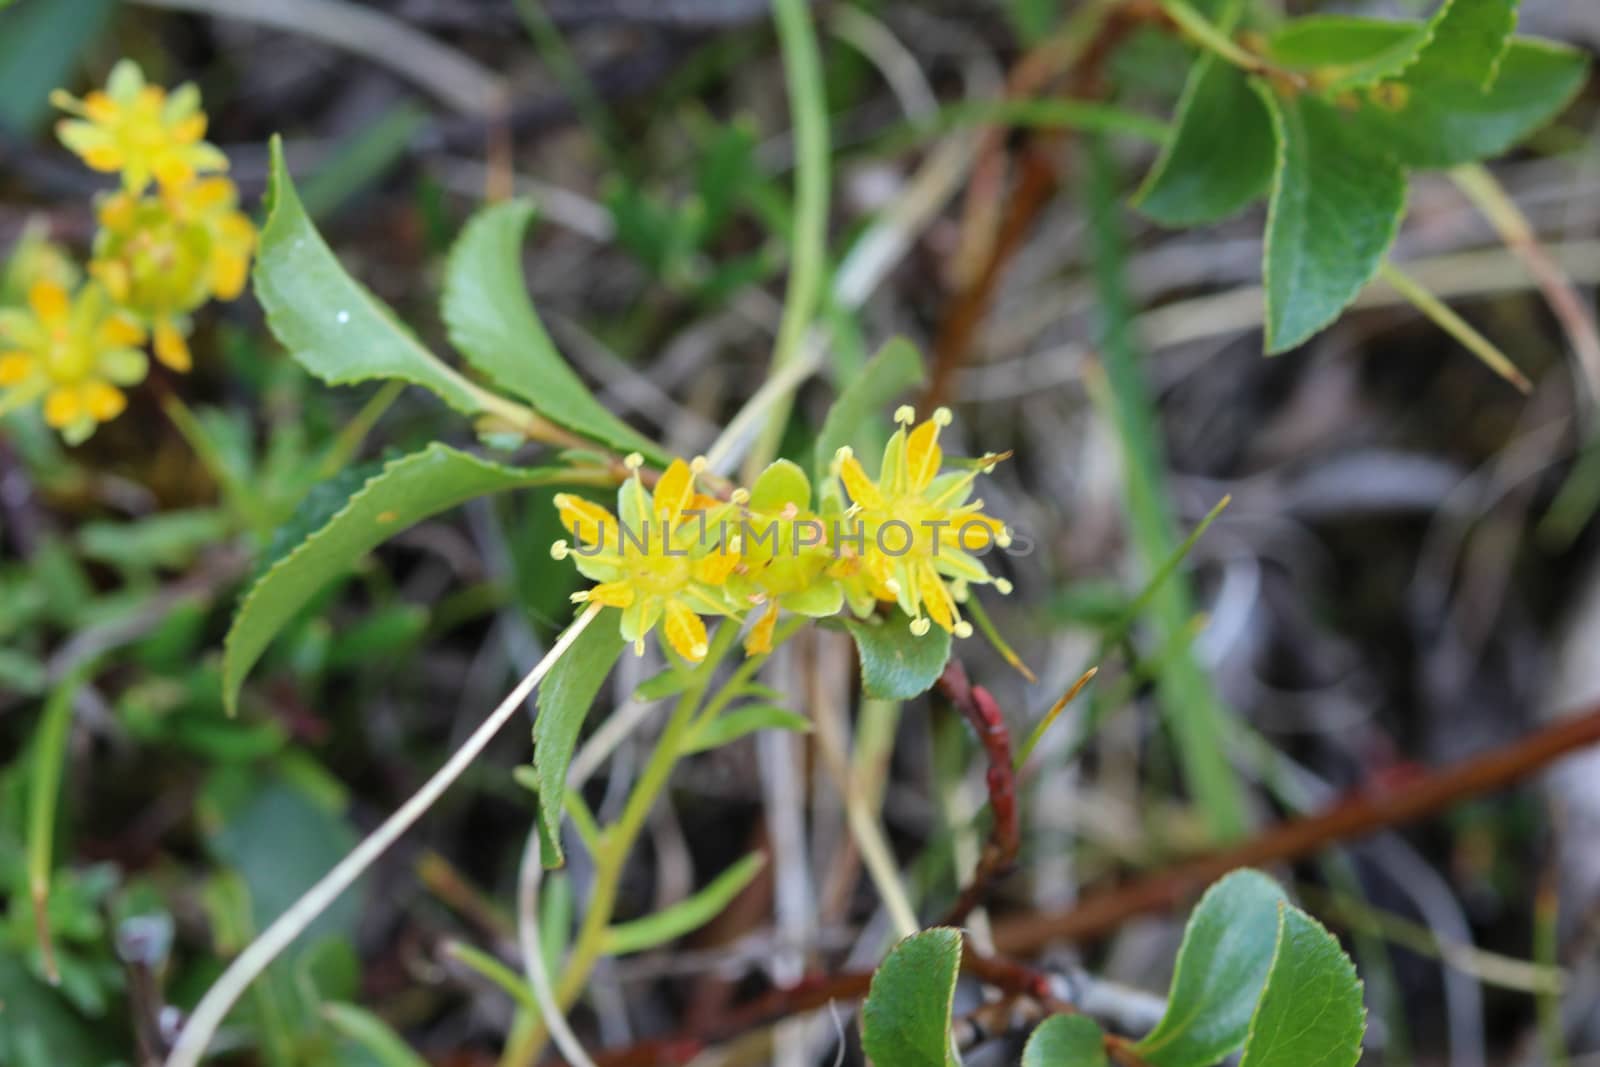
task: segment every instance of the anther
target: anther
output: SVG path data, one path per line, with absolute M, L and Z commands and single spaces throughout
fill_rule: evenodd
M 896 423 L 909 425 L 915 421 L 915 410 L 911 405 L 907 404 L 897 408 L 894 414 L 894 420 Z
M 567 558 L 570 550 L 568 542 L 564 540 L 557 540 L 552 545 L 550 551 L 551 557 L 556 560 L 563 560 Z
M 932 421 L 937 425 L 942 427 L 949 426 L 953 420 L 953 416 L 951 410 L 947 407 L 941 406 L 936 409 L 932 416 Z
M 637 471 L 644 465 L 644 458 L 640 452 L 632 452 L 624 460 L 624 464 L 627 469 L 631 471 Z
M 911 621 L 910 626 L 910 631 L 914 636 L 921 637 L 929 633 L 931 626 L 930 620 L 926 617 L 920 617 Z

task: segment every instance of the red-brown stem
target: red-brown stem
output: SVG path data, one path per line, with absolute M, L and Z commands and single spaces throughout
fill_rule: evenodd
M 1016 784 L 1009 731 L 994 699 L 984 687 L 971 685 L 959 660 L 951 658 L 939 682 L 940 689 L 969 722 L 985 752 L 988 763 L 986 778 L 993 823 L 990 834 L 971 880 L 941 920 L 940 925 L 961 926 L 972 912 L 986 901 L 995 883 L 1013 868 L 1020 845 L 1020 822 L 1017 809 Z

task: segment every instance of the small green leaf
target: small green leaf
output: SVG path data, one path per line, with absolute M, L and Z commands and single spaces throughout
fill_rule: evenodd
M 767 862 L 764 854 L 752 853 L 730 867 L 693 895 L 650 916 L 612 926 L 605 932 L 605 954 L 616 956 L 639 952 L 659 946 L 700 928 L 720 914 L 761 871 Z
M 238 692 L 246 675 L 275 636 L 316 593 L 334 579 L 348 572 L 367 552 L 420 520 L 479 496 L 508 489 L 563 481 L 565 471 L 515 468 L 491 463 L 441 444 L 436 444 L 387 464 L 324 521 L 265 569 L 241 600 L 224 644 L 223 695 L 230 714 L 236 707 Z M 329 501 L 315 495 L 307 501 L 322 514 L 330 513 Z
M 372 1057 L 380 1067 L 427 1067 L 426 1061 L 416 1054 L 386 1022 L 374 1014 L 353 1004 L 341 1003 L 323 1004 L 322 1015 L 332 1030 L 358 1045 Z
M 870 699 L 907 700 L 926 692 L 938 679 L 948 662 L 951 646 L 949 634 L 937 625 L 920 638 L 910 631 L 911 620 L 897 607 L 886 616 L 863 619 L 844 617 L 841 622 L 854 639 L 860 656 L 863 691 Z
M 1406 79 L 1415 84 L 1444 80 L 1464 82 L 1484 91 L 1494 83 L 1498 69 L 1516 26 L 1519 0 L 1446 0 L 1430 22 L 1431 34 L 1413 66 L 1406 71 Z
M 1585 83 L 1589 61 L 1585 54 L 1564 46 L 1520 39 L 1507 50 L 1491 89 L 1479 92 L 1472 83 L 1442 77 L 1413 81 L 1409 74 L 1402 90 L 1364 103 L 1357 114 L 1364 135 L 1387 147 L 1403 165 L 1418 169 L 1438 169 L 1488 159 L 1504 153 L 1559 114 Z
M 1205 1067 L 1223 1058 L 1242 1045 L 1272 964 L 1277 941 L 1279 908 L 1285 899 L 1281 888 L 1267 876 L 1247 869 L 1228 875 L 1208 890 L 1188 920 L 1177 960 L 1166 1011 L 1156 1029 L 1134 1047 L 1136 1054 L 1154 1067 Z
M 914 345 L 904 338 L 897 338 L 887 343 L 843 389 L 825 419 L 815 445 L 814 471 L 819 481 L 828 475 L 835 454 L 841 446 L 851 445 L 864 455 L 870 451 L 863 444 L 863 428 L 882 418 L 882 410 L 887 404 L 924 380 L 921 357 Z
M 1090 1018 L 1080 1015 L 1056 1015 L 1047 1019 L 1037 1027 L 1029 1038 L 1023 1052 L 1021 1067 L 1106 1067 L 1108 1061 L 1104 1045 L 1104 1035 L 1099 1026 Z
M 750 490 L 749 509 L 758 512 L 781 512 L 789 504 L 794 504 L 801 512 L 809 510 L 811 503 L 811 484 L 804 471 L 796 463 L 781 459 L 768 466 L 757 478 Z
M 1145 215 L 1165 225 L 1177 227 L 1214 222 L 1230 216 L 1264 195 L 1271 184 L 1275 159 L 1274 133 L 1270 119 L 1242 71 L 1209 53 L 1196 61 L 1178 108 L 1175 126 L 1161 154 L 1132 203 Z
M 779 729 L 802 733 L 811 731 L 811 722 L 807 717 L 783 707 L 773 705 L 757 704 L 729 711 L 703 726 L 686 747 L 686 752 L 693 753 L 711 750 L 763 729 Z
M 1361 131 L 1354 118 L 1327 101 L 1305 93 L 1285 99 L 1268 82 L 1252 83 L 1271 114 L 1278 141 L 1279 161 L 1269 210 L 1263 271 L 1266 288 L 1266 348 L 1272 354 L 1292 349 L 1322 329 L 1350 304 L 1378 269 L 1395 237 L 1405 205 L 1406 175 L 1397 161 Z
M 573 431 L 623 452 L 638 451 L 665 466 L 667 459 L 660 449 L 601 405 L 558 352 L 529 300 L 522 265 L 521 244 L 536 208 L 527 200 L 511 200 L 487 207 L 470 219 L 449 255 L 441 311 L 451 339 L 465 358 L 498 386 L 521 398 L 549 419 Z
M 1360 1060 L 1365 1022 L 1362 985 L 1348 956 L 1330 933 L 1300 909 L 1283 904 L 1276 954 L 1246 1039 L 1240 1067 L 1353 1067 Z
M 390 310 L 346 272 L 307 216 L 284 162 L 281 138 L 272 138 L 267 221 L 262 231 L 253 277 L 256 296 L 265 311 L 268 328 L 299 363 L 315 376 L 331 384 L 350 384 L 373 379 L 398 379 L 430 389 L 456 411 L 473 416 L 483 409 L 480 390 L 427 350 Z
M 546 866 L 560 866 L 564 861 L 560 841 L 560 821 L 565 799 L 567 773 L 581 728 L 605 679 L 620 656 L 625 644 L 619 633 L 615 611 L 609 608 L 590 624 L 551 669 L 537 695 L 538 713 L 533 726 L 534 750 L 533 759 L 538 798 L 538 815 L 543 829 Z
M 641 702 L 653 702 L 677 695 L 683 692 L 694 679 L 692 670 L 670 667 L 641 683 L 634 692 L 634 699 Z
M 862 1048 L 875 1067 L 954 1067 L 958 1062 L 952 1050 L 950 1033 L 953 999 L 962 951 L 962 932 L 951 928 L 933 928 L 905 938 L 890 953 L 874 975 L 861 1012 Z

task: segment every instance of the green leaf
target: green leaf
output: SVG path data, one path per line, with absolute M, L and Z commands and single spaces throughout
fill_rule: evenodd
M 335 1032 L 353 1041 L 369 1054 L 380 1067 L 427 1067 L 427 1063 L 408 1046 L 385 1021 L 372 1013 L 353 1004 L 331 1003 L 322 1007 L 323 1018 Z
M 1056 1015 L 1047 1019 L 1037 1027 L 1029 1038 L 1023 1052 L 1021 1067 L 1105 1067 L 1108 1061 L 1104 1045 L 1104 1034 L 1093 1020 L 1081 1015 Z
M 779 729 L 802 733 L 811 731 L 811 721 L 805 716 L 783 707 L 773 705 L 759 704 L 733 710 L 722 715 L 703 726 L 685 748 L 687 752 L 693 753 L 711 750 L 763 729 Z
M 1564 46 L 1520 39 L 1507 50 L 1492 88 L 1482 93 L 1470 82 L 1441 77 L 1413 83 L 1409 75 L 1400 91 L 1375 92 L 1357 113 L 1363 136 L 1386 146 L 1402 164 L 1419 169 L 1445 168 L 1499 156 L 1560 114 L 1586 81 L 1589 60 L 1585 54 Z
M 1177 960 L 1166 1011 L 1156 1028 L 1133 1048 L 1136 1054 L 1154 1067 L 1205 1067 L 1221 1059 L 1242 1045 L 1273 961 L 1284 894 L 1277 884 L 1261 873 L 1242 869 L 1226 876 L 1207 891 L 1188 921 Z
M 958 1062 L 952 1051 L 950 1030 L 953 999 L 962 951 L 962 932 L 951 928 L 933 928 L 905 938 L 890 953 L 874 975 L 861 1012 L 862 1048 L 875 1067 L 954 1067 Z
M 590 624 L 552 668 L 537 694 L 538 713 L 533 726 L 534 751 L 533 760 L 538 797 L 539 818 L 543 829 L 546 866 L 560 866 L 564 861 L 560 841 L 560 821 L 564 803 L 567 773 L 581 728 L 603 683 L 624 648 L 614 610 L 608 609 Z
M 1275 159 L 1274 133 L 1270 118 L 1242 71 L 1209 53 L 1196 62 L 1179 104 L 1174 128 L 1158 160 L 1132 202 L 1147 217 L 1168 226 L 1189 226 L 1225 219 L 1264 195 L 1271 184 Z
M 827 415 L 815 443 L 814 471 L 819 481 L 828 475 L 835 454 L 841 446 L 850 445 L 864 456 L 872 452 L 863 442 L 863 428 L 870 427 L 882 417 L 882 409 L 905 391 L 924 382 L 921 357 L 914 345 L 904 338 L 896 338 L 887 343 L 844 388 Z
M 804 471 L 796 464 L 788 460 L 780 459 L 771 464 L 757 477 L 750 490 L 749 509 L 758 512 L 782 512 L 787 505 L 792 504 L 801 512 L 809 511 L 811 504 L 811 484 Z
M 1499 65 L 1516 27 L 1519 0 L 1446 0 L 1430 22 L 1431 32 L 1414 65 L 1405 72 L 1407 80 L 1419 85 L 1436 79 L 1464 82 L 1484 91 L 1494 83 Z
M 639 684 L 633 695 L 634 699 L 641 702 L 651 702 L 665 699 L 683 693 L 694 679 L 694 671 L 673 666 L 668 668 Z
M 1330 933 L 1300 909 L 1282 903 L 1277 950 L 1249 1030 L 1240 1067 L 1353 1067 L 1360 1058 L 1365 1021 L 1362 985 L 1348 956 Z
M 752 853 L 730 867 L 694 894 L 650 916 L 615 925 L 606 930 L 604 953 L 614 956 L 635 953 L 659 946 L 700 928 L 717 916 L 743 891 L 765 866 L 765 854 Z
M 668 459 L 657 446 L 606 409 L 592 394 L 558 352 L 528 298 L 520 248 L 536 208 L 527 200 L 511 200 L 487 207 L 470 219 L 449 255 L 441 311 L 452 341 L 465 358 L 498 386 L 522 399 L 543 415 L 566 428 L 623 452 L 638 451 L 664 466 Z
M 560 482 L 566 475 L 561 470 L 510 467 L 492 463 L 441 444 L 434 445 L 386 464 L 321 525 L 308 534 L 268 567 L 243 596 L 224 645 L 223 691 L 226 707 L 233 713 L 242 681 L 274 637 L 324 585 L 349 571 L 368 551 L 423 519 L 474 498 L 507 489 Z M 319 496 L 312 504 L 325 511 L 328 503 Z
M 949 633 L 935 625 L 921 638 L 911 632 L 909 618 L 897 607 L 886 616 L 873 616 L 866 619 L 842 618 L 842 623 L 854 639 L 860 656 L 863 691 L 870 699 L 907 700 L 926 692 L 938 679 L 949 659 L 951 644 Z
M 30 135 L 48 114 L 50 90 L 65 84 L 80 55 L 91 46 L 107 24 L 115 5 L 113 0 L 79 0 L 70 4 L 57 0 L 27 0 L 9 14 L 0 30 L 0 126 L 18 135 Z
M 307 216 L 284 162 L 280 137 L 271 141 L 271 171 L 267 199 L 269 216 L 261 234 L 253 277 L 256 296 L 264 308 L 269 329 L 299 363 L 313 375 L 331 384 L 349 384 L 374 379 L 398 379 L 430 389 L 455 410 L 471 416 L 483 411 L 485 394 L 427 350 L 390 310 L 345 271 Z
M 1352 116 L 1326 101 L 1306 93 L 1285 99 L 1269 84 L 1258 80 L 1252 84 L 1272 115 L 1280 154 L 1268 216 L 1263 272 L 1266 286 L 1266 348 L 1274 354 L 1296 347 L 1335 319 L 1375 274 L 1394 239 L 1405 206 L 1406 178 L 1400 164 L 1365 135 Z

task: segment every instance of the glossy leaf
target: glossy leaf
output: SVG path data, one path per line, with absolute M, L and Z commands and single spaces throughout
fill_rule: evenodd
M 1226 876 L 1208 890 L 1189 918 L 1177 959 L 1166 1011 L 1156 1028 L 1133 1048 L 1137 1055 L 1154 1067 L 1205 1067 L 1218 1061 L 1242 1045 L 1272 964 L 1279 927 L 1278 913 L 1286 898 L 1278 885 L 1260 872 L 1240 870 Z
M 261 233 L 253 276 L 255 293 L 265 312 L 268 328 L 298 362 L 313 375 L 331 384 L 351 384 L 374 379 L 397 379 L 428 388 L 456 410 L 469 415 L 481 412 L 480 393 L 460 374 L 428 351 L 385 305 L 346 272 L 307 216 L 284 162 L 281 139 L 272 138 L 267 221 Z
M 758 704 L 729 711 L 708 723 L 698 732 L 686 748 L 691 753 L 711 750 L 730 743 L 749 734 L 766 729 L 777 729 L 803 733 L 812 730 L 811 721 L 805 716 L 781 706 Z
M 910 619 L 896 607 L 890 614 L 862 619 L 846 617 L 841 621 L 854 640 L 859 653 L 863 691 L 870 698 L 892 700 L 911 699 L 926 691 L 937 681 L 949 658 L 951 646 L 950 634 L 935 625 L 925 636 L 915 636 L 910 629 Z
M 882 409 L 908 390 L 924 381 L 921 356 L 913 344 L 903 338 L 896 338 L 885 345 L 843 389 L 826 417 L 815 444 L 814 471 L 819 481 L 829 473 L 835 453 L 842 446 L 849 445 L 866 455 L 861 429 L 882 418 Z
M 1414 65 L 1405 72 L 1406 79 L 1416 85 L 1438 80 L 1459 81 L 1484 91 L 1495 81 L 1498 69 L 1516 26 L 1519 0 L 1447 0 L 1429 23 L 1431 32 Z
M 536 211 L 532 202 L 515 199 L 487 207 L 471 218 L 449 254 L 441 311 L 451 340 L 465 358 L 498 386 L 525 401 L 542 415 L 577 433 L 626 453 L 638 451 L 664 464 L 666 458 L 659 448 L 606 409 L 560 355 L 540 320 L 527 292 L 520 251 L 525 232 Z
M 552 668 L 537 693 L 538 713 L 533 726 L 534 749 L 533 762 L 546 866 L 558 866 L 565 862 L 560 843 L 560 822 L 564 804 L 567 774 L 580 731 L 599 691 L 624 648 L 614 609 L 606 610 L 588 626 Z
M 1268 113 L 1238 68 L 1208 53 L 1197 61 L 1181 99 L 1173 131 L 1159 159 L 1132 202 L 1137 209 L 1157 222 L 1174 227 L 1209 223 L 1229 217 L 1265 194 L 1270 186 L 1276 157 L 1273 129 Z
M 1276 954 L 1250 1028 L 1240 1067 L 1353 1067 L 1360 1058 L 1365 1021 L 1362 985 L 1348 956 L 1330 933 L 1300 909 L 1285 904 L 1280 906 L 1281 920 Z
M 730 867 L 693 895 L 652 915 L 609 927 L 605 937 L 605 950 L 608 955 L 625 955 L 660 946 L 700 928 L 722 913 L 762 870 L 766 862 L 765 854 L 752 853 Z
M 1311 94 L 1284 96 L 1261 80 L 1254 87 L 1272 115 L 1278 141 L 1279 159 L 1268 216 L 1263 271 L 1266 289 L 1266 346 L 1269 353 L 1283 352 L 1304 342 L 1336 318 L 1375 274 L 1394 239 L 1405 206 L 1406 175 L 1398 162 L 1367 137 L 1351 115 Z
M 492 463 L 438 443 L 387 464 L 330 515 L 331 503 L 317 495 L 307 505 L 328 518 L 308 532 L 264 570 L 241 600 L 224 645 L 223 691 L 226 707 L 233 712 L 244 677 L 279 631 L 328 583 L 348 572 L 362 557 L 383 542 L 425 518 L 479 496 L 513 488 L 559 482 L 566 476 L 560 470 L 516 468 Z
M 861 1012 L 862 1048 L 875 1067 L 954 1067 L 958 1062 L 953 1054 L 950 1034 L 953 999 L 962 951 L 962 932 L 951 928 L 933 928 L 905 938 L 889 954 L 874 975 Z
M 1029 1038 L 1023 1052 L 1021 1067 L 1106 1067 L 1108 1062 L 1102 1029 L 1091 1019 L 1081 1015 L 1056 1015 L 1047 1019 L 1037 1027 Z

